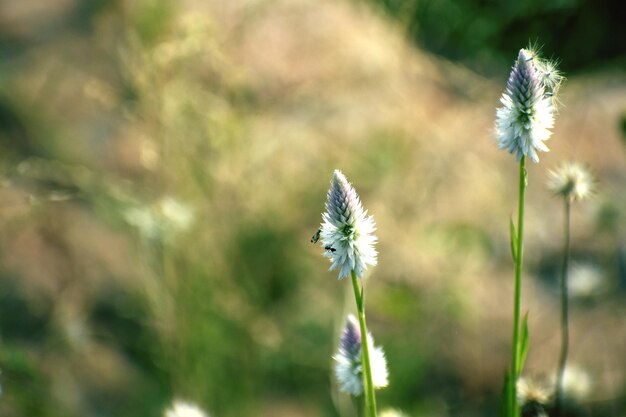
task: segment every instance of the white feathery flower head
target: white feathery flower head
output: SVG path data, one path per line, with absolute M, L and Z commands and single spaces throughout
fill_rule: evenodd
M 558 168 L 549 172 L 548 188 L 556 194 L 567 198 L 571 201 L 580 200 L 584 200 L 590 197 L 593 193 L 593 180 L 592 176 L 584 166 L 574 162 L 569 162 L 562 165 Z
M 523 405 L 528 403 L 535 402 L 544 405 L 548 404 L 553 395 L 552 387 L 548 384 L 529 377 L 521 376 L 516 383 L 517 390 L 516 391 L 518 404 Z
M 377 253 L 374 246 L 377 241 L 377 237 L 373 233 L 376 229 L 373 217 L 367 215 L 367 211 L 363 210 L 359 196 L 341 171 L 335 169 L 330 188 L 327 194 L 326 211 L 323 215 L 323 221 L 320 231 L 321 245 L 326 249 L 324 254 L 332 263 L 330 270 L 339 269 L 339 279 L 350 276 L 352 269 L 360 279 L 369 265 L 377 265 Z
M 506 89 L 500 100 L 503 106 L 496 110 L 496 134 L 499 148 L 508 150 L 519 160 L 524 156 L 528 156 L 534 163 L 539 161 L 537 151 L 548 152 L 548 148 L 544 142 L 549 139 L 554 122 L 554 108 L 553 104 L 554 96 L 562 79 L 552 64 L 539 58 L 537 52 L 527 49 L 521 49 L 509 77 Z M 553 74 L 558 74 L 558 81 Z
M 379 415 L 381 417 L 408 417 L 408 415 L 403 412 L 396 409 L 391 408 L 387 408 L 387 409 L 382 410 Z
M 185 401 L 179 400 L 175 400 L 169 408 L 165 410 L 164 417 L 211 417 L 197 406 L 195 404 Z
M 336 362 L 335 371 L 338 382 L 341 391 L 352 395 L 359 396 L 364 392 L 363 385 L 361 349 L 361 334 L 358 322 L 354 316 L 349 315 L 341 335 L 338 352 L 333 358 Z M 370 346 L 370 362 L 372 373 L 372 381 L 375 388 L 381 388 L 388 385 L 388 374 L 386 361 L 384 352 L 382 348 L 374 346 L 373 339 L 368 331 L 368 346 Z
M 559 104 L 558 97 L 558 93 L 561 85 L 565 79 L 565 78 L 559 70 L 556 62 L 537 58 L 534 62 L 536 63 L 542 84 L 545 90 L 545 95 L 551 99 L 555 112 Z
M 555 112 L 559 102 L 557 97 L 561 85 L 565 79 L 565 78 L 558 68 L 558 63 L 553 60 L 544 59 L 540 56 L 539 49 L 535 44 L 535 46 L 531 45 L 527 49 L 532 58 L 545 91 L 545 95 L 550 98 L 555 109 Z

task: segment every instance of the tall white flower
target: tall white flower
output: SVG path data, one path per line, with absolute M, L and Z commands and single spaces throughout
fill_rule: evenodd
M 553 64 L 539 58 L 536 52 L 526 49 L 521 49 L 509 77 L 506 89 L 500 100 L 503 106 L 496 110 L 496 132 L 499 148 L 508 150 L 519 160 L 524 156 L 528 156 L 534 163 L 539 161 L 537 151 L 548 152 L 548 148 L 544 142 L 550 138 L 554 120 L 554 106 L 555 94 L 562 79 Z M 558 77 L 553 76 L 558 73 Z
M 169 408 L 165 410 L 164 417 L 210 417 L 204 411 L 194 404 L 189 402 L 179 400 L 175 400 Z
M 572 201 L 577 200 L 585 200 L 593 194 L 593 178 L 587 169 L 578 163 L 571 162 L 565 163 L 555 170 L 550 170 L 549 177 L 548 186 L 551 191 Z
M 361 347 L 362 340 L 359 325 L 355 317 L 351 315 L 349 315 L 342 333 L 337 354 L 332 358 L 336 361 L 335 370 L 336 375 L 341 391 L 353 395 L 357 396 L 364 392 L 363 385 Z M 384 352 L 382 348 L 374 346 L 373 339 L 368 331 L 368 346 L 370 346 L 370 362 L 372 373 L 372 381 L 375 388 L 381 388 L 388 385 L 388 374 L 386 361 Z
M 369 265 L 377 265 L 377 253 L 374 246 L 378 238 L 372 233 L 376 230 L 373 217 L 367 215 L 367 211 L 364 211 L 357 193 L 341 171 L 335 169 L 330 188 L 327 194 L 326 211 L 323 215 L 323 221 L 320 231 L 321 244 L 325 249 L 325 256 L 329 258 L 332 264 L 330 270 L 339 269 L 339 279 L 350 276 L 352 269 L 360 279 Z

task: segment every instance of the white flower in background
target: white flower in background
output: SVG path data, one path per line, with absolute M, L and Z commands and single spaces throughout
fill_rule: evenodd
M 341 335 L 338 352 L 333 358 L 336 362 L 335 369 L 336 376 L 339 383 L 340 391 L 357 396 L 363 393 L 363 384 L 361 350 L 361 334 L 358 322 L 354 316 L 349 315 Z M 384 353 L 381 347 L 374 346 L 372 335 L 368 333 L 368 346 L 370 346 L 370 363 L 372 371 L 372 381 L 375 388 L 381 388 L 388 385 L 388 374 L 386 361 Z
M 519 404 L 522 405 L 529 403 L 538 403 L 544 405 L 548 404 L 553 394 L 551 387 L 544 380 L 544 383 L 529 377 L 523 376 L 518 379 L 516 386 L 517 386 L 517 399 Z
M 141 235 L 149 239 L 153 239 L 157 237 L 160 229 L 158 220 L 150 207 L 142 206 L 144 207 L 132 207 L 126 210 L 123 214 L 123 216 L 127 223 L 136 228 Z
M 188 402 L 179 400 L 175 400 L 171 406 L 166 410 L 165 409 L 164 417 L 208 417 L 210 416 L 193 403 Z
M 165 197 L 157 203 L 163 218 L 171 227 L 181 231 L 187 230 L 191 225 L 193 221 L 193 215 L 190 209 L 185 205 L 179 201 L 171 197 Z
M 194 217 L 192 210 L 186 205 L 173 197 L 164 197 L 150 205 L 144 206 L 132 207 L 126 210 L 123 214 L 125 220 L 131 225 L 137 228 L 140 234 L 148 239 L 156 239 L 164 235 L 187 231 L 193 223 Z
M 585 398 L 591 393 L 592 385 L 592 380 L 588 372 L 576 365 L 568 365 L 565 369 L 563 379 L 563 391 L 566 397 L 576 398 L 580 400 Z
M 558 168 L 549 172 L 548 188 L 556 194 L 567 198 L 571 201 L 580 200 L 584 200 L 590 197 L 593 193 L 593 178 L 587 169 L 583 166 L 574 162 L 569 162 L 562 165 Z
M 335 170 L 327 196 L 326 211 L 323 215 L 323 221 L 320 234 L 321 244 L 325 249 L 325 256 L 329 258 L 332 263 L 330 270 L 339 269 L 339 279 L 350 276 L 352 269 L 360 279 L 369 265 L 377 265 L 377 253 L 374 246 L 378 238 L 372 233 L 376 230 L 373 218 L 364 211 L 358 195 L 341 171 Z
M 587 262 L 573 262 L 569 269 L 568 280 L 568 287 L 570 295 L 574 297 L 578 297 L 582 298 L 586 297 L 590 297 L 600 292 L 603 288 L 605 281 L 602 271 L 598 265 Z
M 394 409 L 388 408 L 383 410 L 379 413 L 379 417 L 408 417 L 408 415 L 401 411 Z
M 544 142 L 550 138 L 554 120 L 554 108 L 553 104 L 554 96 L 562 79 L 557 80 L 554 76 L 549 76 L 549 72 L 558 74 L 552 64 L 547 63 L 539 58 L 536 52 L 521 48 L 508 80 L 506 89 L 500 101 L 504 105 L 496 110 L 496 134 L 499 148 L 508 150 L 519 160 L 524 156 L 528 156 L 534 163 L 539 161 L 537 151 L 547 152 L 549 150 Z

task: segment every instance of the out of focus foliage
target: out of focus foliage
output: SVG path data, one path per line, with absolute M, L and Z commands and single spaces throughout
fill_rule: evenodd
M 626 66 L 626 45 L 618 39 L 626 39 L 626 27 L 623 20 L 623 4 L 618 1 L 592 1 L 578 0 L 534 1 L 434 0 L 368 0 L 382 8 L 395 18 L 413 40 L 420 46 L 454 60 L 461 60 L 483 71 L 491 72 L 494 63 L 499 65 L 511 63 L 511 52 L 530 42 L 543 46 L 546 54 L 559 59 L 569 75 L 574 72 L 600 68 Z

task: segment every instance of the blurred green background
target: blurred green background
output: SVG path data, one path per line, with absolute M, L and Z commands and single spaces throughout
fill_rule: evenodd
M 380 408 L 398 407 L 411 416 L 495 416 L 509 353 L 513 275 L 507 236 L 509 219 L 515 212 L 517 167 L 512 156 L 497 150 L 492 134 L 496 106 L 518 49 L 536 41 L 548 57 L 558 58 L 567 77 L 549 153 L 529 169 L 524 309 L 529 311 L 531 343 L 526 372 L 540 377 L 554 374 L 559 348 L 557 274 L 560 257 L 562 212 L 559 202 L 546 191 L 547 170 L 571 158 L 587 164 L 598 178 L 594 200 L 574 207 L 571 362 L 579 369 L 577 396 L 581 415 L 622 416 L 626 408 L 626 229 L 626 89 L 624 29 L 619 2 L 357 1 L 320 1 L 0 0 L 0 416 L 160 416 L 175 397 L 194 402 L 215 416 L 355 416 L 352 401 L 336 391 L 331 360 L 346 313 L 355 312 L 349 283 L 337 281 L 320 249 L 308 242 L 319 226 L 332 170 L 342 168 L 378 224 L 380 260 L 366 276 L 368 323 L 376 341 L 387 352 L 391 385 L 378 393 Z

